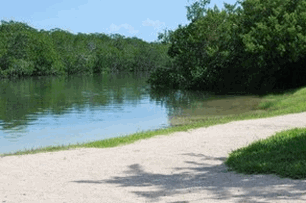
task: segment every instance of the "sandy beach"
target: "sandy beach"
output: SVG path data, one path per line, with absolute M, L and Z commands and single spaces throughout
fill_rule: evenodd
M 306 127 L 306 112 L 268 118 L 232 122 L 225 124 L 191 130 L 187 132 L 177 132 L 167 136 L 157 136 L 150 139 L 139 141 L 133 144 L 112 148 L 99 149 L 93 148 L 86 148 L 39 154 L 15 156 L 0 157 L 0 203 L 81 203 L 85 202 L 94 203 L 116 203 L 159 202 L 175 203 L 236 202 L 306 202 L 306 180 L 283 179 L 273 175 L 246 175 L 229 172 L 223 162 L 231 151 L 247 145 L 255 140 L 267 138 L 277 132 L 298 127 Z

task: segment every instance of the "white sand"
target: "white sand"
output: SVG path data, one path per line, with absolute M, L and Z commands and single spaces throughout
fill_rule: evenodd
M 197 129 L 187 132 L 178 132 L 168 136 L 161 136 L 139 141 L 133 144 L 114 148 L 101 149 L 87 148 L 65 151 L 28 155 L 4 157 L 0 158 L 0 203 L 22 202 L 57 203 L 78 203 L 87 202 L 92 203 L 155 202 L 183 203 L 206 202 L 306 202 L 306 180 L 300 180 L 282 179 L 274 175 L 245 175 L 228 172 L 223 162 L 231 151 L 246 145 L 256 140 L 270 136 L 277 132 L 296 127 L 306 127 L 306 112 L 304 113 L 294 114 L 269 118 L 233 122 L 226 124 Z

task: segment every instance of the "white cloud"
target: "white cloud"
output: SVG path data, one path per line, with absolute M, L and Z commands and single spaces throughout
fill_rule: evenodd
M 143 21 L 142 24 L 144 26 L 151 26 L 155 28 L 153 29 L 158 29 L 162 26 L 165 26 L 165 23 L 164 22 L 160 22 L 159 20 L 154 21 L 149 19 L 148 17 L 147 20 Z
M 126 24 L 122 24 L 118 26 L 119 25 L 111 24 L 110 29 L 111 32 L 116 31 L 117 31 L 121 28 L 123 28 L 127 29 L 129 33 L 134 34 L 138 33 L 139 31 L 140 30 L 135 30 L 134 27 L 131 26 L 131 25 L 124 23 Z

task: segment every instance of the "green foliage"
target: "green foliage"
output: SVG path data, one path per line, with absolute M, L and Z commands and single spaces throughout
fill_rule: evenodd
M 12 21 L 8 22 L 2 21 L 0 28 L 0 77 L 17 77 L 37 75 L 85 74 L 100 73 L 112 71 L 135 71 L 152 70 L 158 67 L 164 66 L 170 59 L 167 55 L 167 51 L 166 44 L 157 43 L 153 44 L 145 42 L 135 37 L 131 38 L 126 38 L 122 35 L 114 34 L 109 36 L 100 33 L 88 34 L 79 33 L 76 35 L 60 29 L 53 29 L 49 31 L 42 30 L 38 31 L 30 27 L 26 24 Z
M 17 77 L 21 75 L 26 76 L 32 75 L 34 71 L 34 63 L 30 61 L 27 61 L 23 59 L 10 58 L 9 61 L 9 66 L 6 70 L 2 70 L 0 74 L 6 77 L 9 76 Z
M 36 30 L 30 27 L 23 23 L 14 22 L 12 21 L 8 22 L 2 21 L 0 28 L 0 33 L 1 45 L 2 53 L 0 57 L 1 77 L 16 77 L 34 75 L 45 75 L 61 73 L 63 68 L 58 53 L 56 53 L 54 45 L 51 39 L 48 35 L 48 33 L 40 33 Z
M 157 41 L 163 44 L 169 44 L 171 42 L 170 38 L 171 40 L 171 36 L 173 32 L 172 30 L 165 29 L 163 33 L 158 33 L 158 39 Z
M 45 33 L 38 33 L 38 32 L 34 34 L 30 45 L 29 43 L 30 48 L 30 52 L 31 56 L 30 55 L 30 60 L 34 62 L 34 75 L 54 75 L 62 73 L 64 68 L 58 52 L 56 52 L 56 49 L 51 38 Z
M 258 68 L 261 73 L 265 75 L 268 79 L 275 78 L 277 87 L 281 87 L 281 85 L 288 84 L 288 86 L 295 86 L 300 85 L 304 82 L 305 68 L 303 68 L 302 61 L 304 61 L 306 48 L 306 1 L 304 0 L 299 1 L 283 0 L 271 0 L 262 2 L 251 0 L 247 0 L 241 3 L 244 9 L 242 17 L 243 20 L 241 24 L 244 29 L 241 34 L 242 39 L 247 53 L 259 56 L 256 58 L 252 58 L 248 63 Z M 290 80 L 295 77 L 295 81 Z
M 205 5 L 210 1 L 201 1 L 196 2 L 187 8 L 187 18 L 192 22 L 184 27 L 180 25 L 176 30 L 168 34 L 160 34 L 159 37 L 162 42 L 170 42 L 170 47 L 167 54 L 172 57 L 176 65 L 173 69 L 167 70 L 178 77 L 172 79 L 177 83 L 176 87 L 180 88 L 205 90 L 223 92 L 243 92 L 262 93 L 284 88 L 292 88 L 301 86 L 306 84 L 305 78 L 306 70 L 303 65 L 306 53 L 306 11 L 306 0 L 295 1 L 287 0 L 269 0 L 265 1 L 257 0 L 250 0 L 238 1 L 235 5 L 225 4 L 225 9 L 221 11 L 215 6 L 213 9 L 205 9 Z M 155 78 L 153 74 L 150 83 L 154 86 L 158 86 L 157 81 L 162 82 L 163 80 Z M 242 6 L 235 7 L 240 4 Z M 181 80 L 182 76 L 185 80 Z
M 178 29 L 173 32 L 170 37 L 171 45 L 168 51 L 169 56 L 173 58 L 175 61 L 176 66 L 174 72 L 179 72 L 178 84 L 176 87 L 191 89 L 213 90 L 221 90 L 220 86 L 225 86 L 222 80 L 222 74 L 219 70 L 225 67 L 228 62 L 228 58 L 233 57 L 228 49 L 233 49 L 234 45 L 229 44 L 233 39 L 231 35 L 222 33 L 225 29 L 236 23 L 237 19 L 232 17 L 235 14 L 229 14 L 224 11 L 221 12 L 215 5 L 214 9 L 210 9 L 206 10 L 206 15 L 198 18 L 187 26 L 183 26 L 179 25 Z M 156 86 L 157 81 L 152 77 L 150 82 Z M 183 81 L 182 78 L 186 78 Z
M 3 75 L 7 75 L 18 76 L 19 70 L 23 73 L 25 68 L 29 68 L 32 69 L 31 62 L 26 62 L 29 55 L 28 51 L 29 51 L 28 46 L 30 42 L 30 35 L 32 30 L 26 25 L 22 23 L 17 23 L 1 21 L 0 33 L 1 45 L 0 43 L 1 48 L 0 57 L 0 62 L 1 72 Z
M 152 84 L 153 88 L 164 89 L 170 88 L 175 89 L 179 87 L 179 83 L 187 82 L 186 81 L 186 79 L 180 74 L 176 70 L 176 72 L 168 68 L 159 67 L 161 68 L 157 68 L 153 73 L 151 73 L 150 77 L 147 82 Z M 179 78 L 180 80 L 177 79 Z
M 187 12 L 187 19 L 193 21 L 195 21 L 204 16 L 204 15 L 207 10 L 205 7 L 206 5 L 210 3 L 210 0 L 200 0 L 195 2 L 190 6 L 186 6 Z

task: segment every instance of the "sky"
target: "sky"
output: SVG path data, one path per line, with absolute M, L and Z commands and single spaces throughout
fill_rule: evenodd
M 1 3 L 0 12 L 0 20 L 9 21 L 11 20 L 26 23 L 30 26 L 38 30 L 50 30 L 56 28 L 69 31 L 74 34 L 81 33 L 95 33 L 116 34 L 120 34 L 126 37 L 136 37 L 148 42 L 152 42 L 156 40 L 159 32 L 163 32 L 164 29 L 168 29 L 175 30 L 179 24 L 184 25 L 189 23 L 186 17 L 187 10 L 186 6 L 190 5 L 195 0 L 155 0 L 153 1 L 145 0 L 57 0 L 45 1 L 41 0 L 10 0 Z M 234 4 L 237 0 L 212 0 L 208 7 L 213 8 L 215 4 L 220 9 L 224 8 L 223 3 Z

